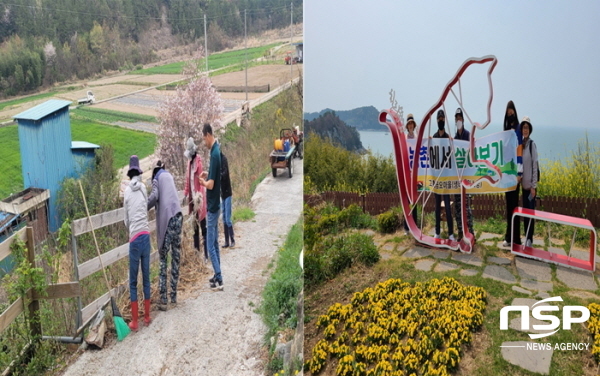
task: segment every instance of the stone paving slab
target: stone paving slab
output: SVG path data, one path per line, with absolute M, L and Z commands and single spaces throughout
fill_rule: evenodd
M 529 371 L 547 375 L 549 372 L 554 349 L 545 349 L 527 350 L 527 341 L 518 341 L 516 342 L 503 342 L 501 350 L 502 356 L 507 362 L 525 369 Z M 518 347 L 503 347 L 505 346 L 520 346 Z
M 531 310 L 534 304 L 538 303 L 540 301 L 535 299 L 529 298 L 514 298 L 511 304 L 511 306 L 528 306 Z M 541 304 L 538 304 L 538 306 L 550 306 L 551 304 L 545 302 Z
M 415 267 L 417 270 L 426 271 L 430 271 L 432 267 L 435 262 L 434 260 L 426 259 L 424 260 L 420 260 L 415 263 Z
M 483 265 L 483 261 L 482 260 L 479 256 L 471 254 L 455 253 L 452 256 L 452 260 L 479 267 Z
M 395 248 L 395 243 L 385 243 L 382 247 L 381 245 L 381 250 L 389 252 L 393 252 Z
M 577 250 L 573 250 L 570 252 L 570 256 L 573 257 L 583 260 L 589 260 L 590 254 L 589 250 L 587 251 Z M 596 260 L 598 259 L 597 257 Z
M 550 294 L 546 292 L 540 292 L 535 296 L 541 299 L 545 299 L 550 298 Z
M 495 241 L 486 241 L 482 243 L 483 245 L 490 246 L 496 246 L 497 242 Z
M 534 244 L 532 245 L 540 246 L 539 248 L 543 247 L 545 244 L 543 239 L 536 239 L 534 238 L 532 243 Z
M 550 246 L 549 248 L 548 246 L 548 251 L 551 252 L 562 255 L 566 256 L 567 255 L 563 248 L 554 247 Z
M 597 302 L 600 302 L 600 296 L 597 295 L 593 293 L 586 291 L 569 291 L 568 294 L 572 296 L 584 299 L 589 299 L 593 300 Z
M 512 290 L 517 292 L 529 295 L 533 294 L 532 293 L 531 291 L 525 289 L 518 286 L 512 286 Z
M 417 246 L 416 246 L 412 248 L 411 248 L 403 254 L 403 257 L 414 258 L 418 258 L 427 257 L 431 255 L 432 251 L 429 249 Z
M 519 257 L 515 258 L 517 270 L 519 274 L 522 279 L 532 279 L 540 281 L 552 281 L 551 269 L 550 264 L 543 262 L 535 260 Z
M 382 260 L 388 260 L 392 258 L 392 255 L 390 253 L 384 252 L 380 252 L 380 257 L 381 255 Z
M 376 232 L 374 231 L 369 229 L 369 230 L 364 231 L 364 234 L 368 236 L 375 236 L 376 234 Z
M 489 257 L 488 256 L 487 261 L 498 265 L 509 265 L 511 264 L 511 260 L 507 258 L 501 257 Z
M 531 316 L 529 316 L 529 328 L 522 329 L 521 322 L 521 317 L 514 318 L 510 323 L 509 326 L 510 329 L 527 333 L 536 333 L 534 334 L 543 333 L 548 333 L 553 331 L 545 330 L 540 330 L 534 329 L 534 325 L 548 325 L 548 322 L 535 319 Z
M 585 290 L 589 290 L 593 291 L 597 289 L 597 284 L 591 272 L 567 268 L 562 266 L 557 266 L 557 279 L 564 283 L 569 287 L 575 289 Z
M 478 241 L 481 241 L 489 239 L 493 239 L 501 237 L 503 235 L 488 233 L 483 232 L 480 236 L 479 235 Z
M 553 284 L 550 282 L 544 282 L 536 281 L 532 280 L 522 279 L 520 283 L 521 286 L 525 288 L 530 290 L 545 291 L 552 291 L 553 289 Z
M 459 268 L 459 266 L 455 264 L 447 262 L 441 261 L 436 266 L 434 270 L 436 272 L 443 272 L 455 270 Z
M 560 245 L 564 245 L 565 243 L 563 239 L 551 239 L 551 244 Z
M 505 268 L 501 266 L 495 265 L 488 265 L 484 270 L 482 275 L 484 278 L 488 278 L 509 284 L 513 284 L 516 283 L 516 277 L 509 271 Z
M 460 270 L 459 274 L 463 276 L 474 276 L 478 274 L 479 273 L 477 270 L 471 269 L 463 269 L 461 270 Z
M 432 255 L 433 253 L 434 258 L 439 259 L 446 259 L 449 257 L 450 253 L 450 251 L 436 250 L 432 250 Z

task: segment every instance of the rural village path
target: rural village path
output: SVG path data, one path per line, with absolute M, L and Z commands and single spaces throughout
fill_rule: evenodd
M 261 318 L 255 311 L 261 301 L 261 294 L 271 270 L 267 274 L 267 265 L 276 255 L 278 249 L 285 241 L 286 235 L 302 214 L 303 190 L 303 160 L 294 159 L 294 173 L 292 178 L 288 178 L 287 172 L 279 174 L 277 178 L 268 175 L 255 191 L 251 205 L 256 215 L 252 221 L 235 223 L 236 249 L 221 251 L 222 267 L 225 289 L 221 292 L 211 291 L 206 280 L 206 286 L 201 286 L 198 296 L 179 302 L 177 307 L 166 312 L 152 311 L 153 321 L 149 327 L 141 326 L 139 332 L 131 334 L 121 342 L 114 343 L 101 350 L 87 350 L 64 372 L 64 376 L 97 375 L 251 375 L 263 375 L 265 365 L 260 356 L 266 330 Z

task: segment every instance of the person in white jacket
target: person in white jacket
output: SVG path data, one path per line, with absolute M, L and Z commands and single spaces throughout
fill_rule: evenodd
M 147 211 L 147 204 L 148 200 L 146 187 L 141 180 L 142 171 L 139 166 L 139 159 L 135 154 L 130 157 L 129 169 L 127 175 L 131 180 L 124 193 L 124 207 L 125 211 L 124 222 L 129 231 L 129 276 L 130 296 L 132 315 L 132 321 L 128 324 L 132 330 L 137 331 L 139 314 L 138 309 L 137 283 L 140 264 L 141 264 L 143 285 L 144 305 L 144 321 L 147 326 L 151 323 L 150 312 L 150 236 Z

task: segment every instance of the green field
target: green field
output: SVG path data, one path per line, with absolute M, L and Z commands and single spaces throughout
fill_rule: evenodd
M 48 92 L 50 93 L 45 93 L 34 95 L 29 96 L 4 102 L 0 102 L 0 110 L 2 110 L 6 108 L 14 105 L 18 105 L 24 103 L 32 101 L 51 97 L 55 96 L 60 93 L 56 92 Z
M 76 141 L 85 141 L 101 145 L 109 143 L 114 147 L 115 155 L 115 168 L 124 167 L 128 162 L 131 154 L 137 154 L 141 159 L 153 153 L 156 143 L 156 136 L 153 134 L 100 124 L 89 120 L 71 119 L 71 138 Z M 4 198 L 23 189 L 23 185 L 17 125 L 0 128 L 0 160 L 4 166 L 0 171 L 0 198 Z
M 245 50 L 237 50 L 228 52 L 209 55 L 209 70 L 212 70 L 227 66 L 243 63 L 246 58 L 246 54 Z M 157 74 L 180 74 L 186 62 L 178 62 L 146 69 L 132 71 L 128 74 L 144 74 L 148 75 Z M 252 60 L 264 56 L 265 52 L 276 46 L 280 45 L 282 43 L 275 43 L 265 46 L 251 48 L 247 50 L 247 56 L 248 60 Z M 199 64 L 203 67 L 206 66 L 203 59 Z
M 83 119 L 105 123 L 114 123 L 118 121 L 133 123 L 140 121 L 145 122 L 158 123 L 158 120 L 153 116 L 130 113 L 87 107 L 81 107 L 70 111 L 72 118 Z

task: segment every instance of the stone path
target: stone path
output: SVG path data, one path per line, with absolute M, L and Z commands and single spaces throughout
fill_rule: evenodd
M 456 271 L 462 276 L 473 276 L 477 275 L 507 284 L 514 291 L 529 297 L 527 298 L 515 298 L 511 305 L 526 305 L 530 307 L 540 300 L 555 296 L 555 287 L 572 289 L 568 295 L 589 301 L 600 301 L 600 297 L 594 293 L 598 288 L 598 282 L 592 273 L 559 266 L 554 267 L 548 263 L 512 255 L 509 249 L 502 247 L 502 235 L 498 234 L 482 233 L 478 238 L 473 254 L 465 254 L 443 249 L 432 249 L 414 245 L 404 251 L 403 247 L 390 242 L 377 244 L 384 258 L 393 252 L 395 257 L 401 253 L 403 259 L 413 264 L 416 270 L 428 272 L 432 271 L 440 273 Z M 529 371 L 541 374 L 549 374 L 553 349 L 543 347 L 541 340 L 533 340 L 529 342 L 503 342 L 501 352 L 506 361 Z M 522 329 L 520 313 L 511 313 L 510 330 L 532 333 L 541 333 L 533 329 L 533 325 L 549 323 L 529 317 L 529 328 Z M 548 250 L 556 253 L 567 254 L 564 250 L 558 247 L 564 244 L 562 240 L 550 239 Z M 587 252 L 579 250 L 572 250 L 570 256 L 586 260 L 589 256 Z M 534 244 L 540 248 L 546 248 L 544 240 L 534 238 Z

